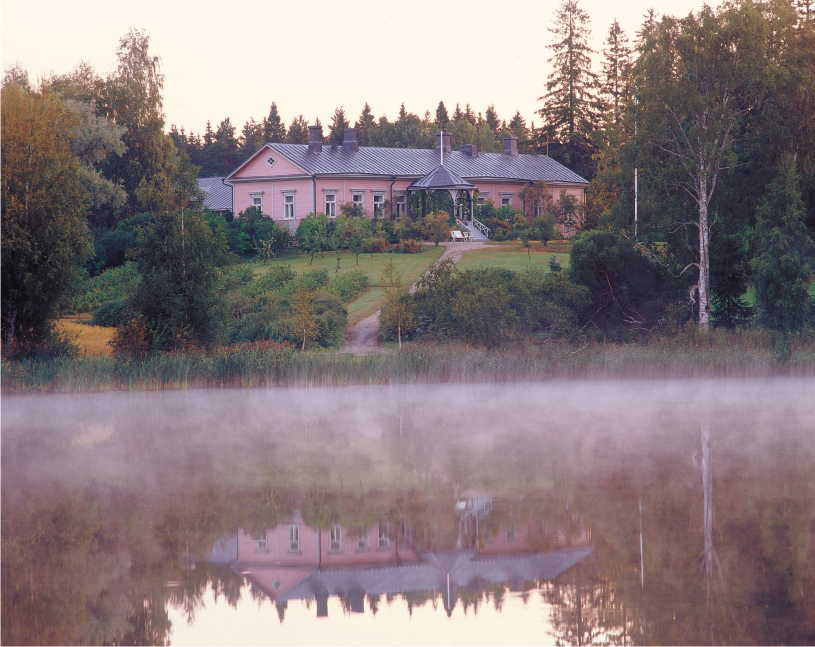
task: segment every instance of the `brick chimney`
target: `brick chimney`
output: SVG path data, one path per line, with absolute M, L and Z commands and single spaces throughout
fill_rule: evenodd
M 467 144 L 460 147 L 458 150 L 467 154 L 473 158 L 478 158 L 478 146 L 473 144 Z
M 503 142 L 504 154 L 512 156 L 518 156 L 518 137 L 514 136 L 503 136 Z
M 437 144 L 436 148 L 443 148 L 445 153 L 452 153 L 451 140 L 451 133 L 442 131 L 437 134 Z
M 322 127 L 314 125 L 315 126 L 309 126 L 309 137 L 308 152 L 313 152 L 320 153 L 322 150 Z
M 356 128 L 344 128 L 344 134 L 343 147 L 346 151 L 351 152 L 357 152 L 359 148 L 357 137 Z

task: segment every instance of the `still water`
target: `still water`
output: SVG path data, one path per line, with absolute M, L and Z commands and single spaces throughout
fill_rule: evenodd
M 815 642 L 815 380 L 777 378 L 761 380 L 569 381 L 543 383 L 200 391 L 74 395 L 4 395 L 2 412 L 2 642 L 26 644 L 709 644 L 810 644 Z

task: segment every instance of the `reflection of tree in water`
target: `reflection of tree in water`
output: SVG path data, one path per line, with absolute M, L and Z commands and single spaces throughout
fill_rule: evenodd
M 591 557 L 587 562 L 579 564 L 552 582 L 543 584 L 541 590 L 543 599 L 552 606 L 551 617 L 553 633 L 558 645 L 580 645 L 603 644 L 622 645 L 631 643 L 630 632 L 633 624 L 617 594 L 616 586 L 604 578 L 598 570 L 596 561 Z

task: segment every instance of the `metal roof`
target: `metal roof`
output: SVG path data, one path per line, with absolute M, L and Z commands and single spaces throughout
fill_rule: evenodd
M 233 200 L 232 187 L 223 183 L 224 177 L 209 177 L 207 178 L 198 178 L 198 184 L 199 188 L 204 194 L 204 206 L 214 211 L 233 210 Z
M 333 149 L 329 146 L 323 146 L 321 152 L 309 152 L 307 144 L 269 143 L 269 147 L 281 154 L 308 173 L 316 175 L 392 175 L 420 178 L 436 170 L 440 164 L 439 149 L 419 149 L 360 147 L 357 151 L 347 150 L 342 146 Z M 547 156 L 526 154 L 514 156 L 502 153 L 481 153 L 476 157 L 461 151 L 453 151 L 444 154 L 444 168 L 466 180 L 514 180 L 531 181 L 542 180 L 552 183 L 587 184 L 587 180 Z
M 441 165 L 414 183 L 408 188 L 421 190 L 450 189 L 458 189 L 471 190 L 476 187 Z
M 294 599 L 313 599 L 319 592 L 326 592 L 330 595 L 347 594 L 353 591 L 369 594 L 404 593 L 440 589 L 446 584 L 448 573 L 451 582 L 463 587 L 473 586 L 478 580 L 493 583 L 510 582 L 516 579 L 525 580 L 552 580 L 593 553 L 593 546 L 560 550 L 546 554 L 488 555 L 469 552 L 459 553 L 427 553 L 420 555 L 424 562 L 410 564 L 357 567 L 325 567 L 318 569 L 275 599 L 280 601 Z

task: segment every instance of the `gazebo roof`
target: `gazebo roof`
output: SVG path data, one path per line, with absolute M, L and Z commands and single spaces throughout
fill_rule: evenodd
M 452 189 L 471 190 L 475 190 L 475 186 L 463 179 L 457 174 L 441 165 L 439 166 L 423 177 L 410 185 L 409 190 L 448 190 Z

